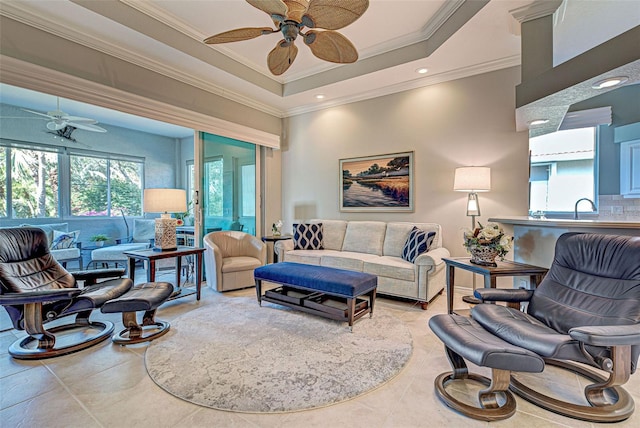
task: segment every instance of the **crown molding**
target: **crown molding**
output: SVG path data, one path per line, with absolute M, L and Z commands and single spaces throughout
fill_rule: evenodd
M 221 119 L 168 104 L 83 79 L 10 57 L 0 55 L 0 70 L 3 83 L 64 97 L 91 104 L 124 112 L 135 115 L 178 125 L 196 130 L 215 134 L 272 148 L 280 148 L 280 136 Z
M 181 82 L 265 113 L 282 118 L 283 111 L 273 107 L 204 80 L 187 74 L 182 71 L 128 49 L 80 32 L 64 23 L 55 22 L 30 10 L 24 3 L 14 2 L 3 3 L 0 14 L 16 21 L 103 53 Z
M 188 23 L 169 13 L 147 0 L 118 0 L 122 3 L 126 5 L 187 36 L 200 43 L 210 35 L 195 31 Z M 275 76 L 268 72 L 265 68 L 258 65 L 237 54 L 222 45 L 209 45 L 209 47 L 236 61 L 237 61 L 270 79 L 284 85 L 284 78 Z
M 560 7 L 564 0 L 539 0 L 527 5 L 508 11 L 512 16 L 521 23 L 551 15 Z
M 285 112 L 287 117 L 323 110 L 343 105 L 366 100 L 433 85 L 502 69 L 521 65 L 521 60 L 520 55 L 514 55 L 505 58 L 478 64 L 441 73 L 407 82 L 404 82 L 380 88 L 348 97 L 339 98 L 315 105 L 289 109 Z

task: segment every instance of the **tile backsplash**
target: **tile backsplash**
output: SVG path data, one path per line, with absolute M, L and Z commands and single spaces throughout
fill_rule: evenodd
M 640 221 L 640 198 L 625 198 L 619 195 L 599 195 L 599 212 L 598 219 L 602 220 L 623 221 Z

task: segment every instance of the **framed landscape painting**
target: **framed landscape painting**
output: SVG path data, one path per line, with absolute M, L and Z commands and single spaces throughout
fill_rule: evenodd
M 357 158 L 341 159 L 339 163 L 340 179 L 340 210 L 348 212 L 387 212 L 414 211 L 413 182 L 413 152 L 380 155 Z

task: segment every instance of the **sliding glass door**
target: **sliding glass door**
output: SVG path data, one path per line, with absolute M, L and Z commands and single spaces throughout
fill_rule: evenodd
M 257 147 L 253 144 L 206 133 L 200 133 L 200 147 L 198 151 L 201 161 L 199 198 L 201 205 L 200 233 L 203 235 L 212 231 L 225 230 L 236 230 L 255 235 L 260 232 L 257 229 L 258 198 L 257 171 Z

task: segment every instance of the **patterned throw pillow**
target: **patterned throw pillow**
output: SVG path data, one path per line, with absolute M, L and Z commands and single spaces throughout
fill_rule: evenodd
M 316 223 L 312 224 L 293 224 L 294 232 L 294 249 L 299 250 L 299 249 L 308 250 L 323 250 L 323 230 L 322 223 Z
M 50 249 L 55 250 L 73 248 L 75 245 L 81 231 L 65 232 L 61 232 L 53 229 L 53 240 Z
M 422 253 L 428 251 L 435 237 L 435 232 L 430 232 L 428 233 L 414 226 L 409 235 L 403 249 L 402 258 L 407 261 L 414 263 L 415 259 Z

